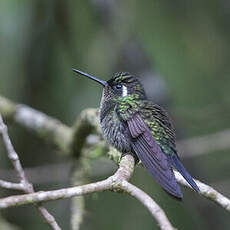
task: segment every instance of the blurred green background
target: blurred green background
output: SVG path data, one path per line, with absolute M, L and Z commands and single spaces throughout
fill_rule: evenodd
M 77 76 L 70 71 L 73 67 L 107 80 L 117 71 L 127 71 L 138 76 L 144 84 L 150 99 L 166 108 L 173 118 L 177 131 L 178 140 L 216 133 L 230 128 L 230 26 L 230 2 L 226 0 L 199 1 L 175 0 L 145 0 L 141 1 L 103 0 L 19 0 L 1 0 L 0 5 L 0 94 L 17 102 L 26 104 L 58 119 L 71 126 L 80 112 L 85 108 L 98 107 L 102 89 L 92 82 Z M 160 204 L 175 227 L 179 229 L 229 229 L 230 223 L 229 214 L 221 208 L 188 189 L 183 188 L 184 198 L 183 202 L 176 201 L 163 192 L 143 168 L 137 168 L 131 181 L 149 194 Z M 125 229 L 140 230 L 157 229 L 156 223 L 146 209 L 135 200 L 125 195 L 106 192 L 87 196 L 85 219 L 81 229 L 87 230 L 112 229 Z M 12 140 L 25 168 L 30 168 L 37 178 L 34 182 L 36 190 L 45 190 L 69 186 L 70 159 L 60 157 L 52 147 L 48 146 L 40 139 L 21 128 L 9 126 Z M 226 195 L 230 197 L 229 149 L 217 151 L 190 157 L 183 153 L 183 163 L 193 176 L 209 184 Z M 32 206 L 7 210 L 1 213 L 7 220 L 22 229 L 49 229 Z M 69 219 L 70 210 L 69 201 L 55 201 L 46 205 L 63 229 L 70 229 Z M 7 174 L 10 165 L 1 147 L 0 152 L 0 172 Z M 89 179 L 93 181 L 104 178 L 113 172 L 108 170 L 100 175 L 96 174 Z M 115 167 L 110 161 L 105 161 L 95 164 L 94 171 L 106 164 L 115 171 Z M 10 192 L 0 189 L 0 195 L 4 196 Z

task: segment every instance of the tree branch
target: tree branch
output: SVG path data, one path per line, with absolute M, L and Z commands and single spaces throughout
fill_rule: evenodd
M 130 155 L 125 155 L 121 160 L 120 165 L 118 169 L 113 176 L 101 181 L 85 185 L 62 189 L 44 192 L 38 192 L 30 194 L 24 195 L 18 195 L 0 199 L 0 209 L 18 206 L 31 204 L 60 199 L 71 198 L 75 196 L 79 196 L 95 192 L 107 191 L 108 190 L 115 192 L 126 192 L 137 199 L 146 206 L 152 215 L 156 220 L 162 230 L 174 230 L 171 224 L 167 218 L 163 210 L 145 193 L 127 181 L 131 176 L 134 170 L 134 158 Z
M 150 212 L 156 219 L 160 227 L 160 229 L 174 229 L 171 224 L 167 221 L 166 222 L 167 218 L 164 212 L 159 206 L 152 198 L 137 187 L 126 181 L 123 181 L 121 184 L 122 189 L 132 196 L 134 197 L 142 203 Z M 157 215 L 155 214 L 160 213 L 160 215 Z
M 71 229 L 74 230 L 79 230 L 84 218 L 85 200 L 84 196 L 75 196 L 71 201 Z M 73 186 L 79 186 L 88 182 L 87 178 L 86 174 L 87 176 L 88 167 L 85 166 L 85 159 L 82 157 L 80 157 L 74 165 L 73 169 L 72 167 L 71 184 Z
M 41 112 L 22 104 L 16 104 L 5 98 L 0 95 L 0 113 L 8 120 L 13 121 L 17 124 L 33 132 L 44 140 L 52 144 L 59 149 L 62 154 L 68 155 L 70 152 L 70 146 L 72 139 L 72 129 L 62 123 L 58 120 L 47 115 Z
M 16 188 L 17 187 L 18 189 L 20 184 L 21 191 L 22 190 L 26 193 L 33 193 L 34 191 L 33 185 L 29 183 L 26 177 L 18 156 L 18 155 L 14 149 L 8 134 L 7 127 L 4 123 L 1 114 L 0 115 L 0 132 L 2 136 L 2 139 L 7 151 L 8 157 L 13 165 L 13 166 L 19 178 L 20 182 L 21 183 L 16 185 L 8 182 L 8 185 L 7 183 L 2 181 L 2 185 L 4 184 L 5 186 L 7 185 Z M 61 229 L 56 222 L 52 215 L 43 207 L 42 207 L 39 203 L 37 208 L 38 208 L 41 214 L 52 229 L 57 230 L 61 230 Z
M 72 153 L 73 153 L 75 157 L 79 157 L 85 143 L 87 136 L 93 132 L 94 130 L 98 133 L 101 134 L 101 131 L 99 125 L 99 120 L 97 114 L 98 114 L 98 110 L 96 109 L 87 109 L 81 112 L 81 113 L 77 119 L 73 127 L 73 136 L 71 145 Z
M 22 191 L 24 190 L 24 186 L 20 183 L 14 183 L 2 180 L 0 180 L 0 187 L 13 190 L 18 190 Z
M 206 198 L 212 201 L 229 212 L 230 212 L 230 200 L 226 197 L 214 189 L 210 186 L 205 184 L 205 183 L 198 181 L 200 180 L 195 180 L 195 181 L 198 186 L 200 190 L 200 194 Z M 174 170 L 174 173 L 178 182 L 184 186 L 192 189 L 190 185 L 187 182 L 182 176 L 180 173 Z

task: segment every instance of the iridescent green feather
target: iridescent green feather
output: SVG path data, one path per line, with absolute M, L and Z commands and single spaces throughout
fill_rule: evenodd
M 161 108 L 157 105 L 150 102 L 151 101 L 146 101 L 134 100 L 133 98 L 133 94 L 122 99 L 121 103 L 119 103 L 118 108 L 117 108 L 123 120 L 127 121 L 128 120 L 136 113 L 138 112 L 140 114 L 144 121 L 150 129 L 153 136 L 165 154 L 176 154 L 175 145 L 175 134 L 174 129 L 171 122 L 168 117 L 166 112 Z

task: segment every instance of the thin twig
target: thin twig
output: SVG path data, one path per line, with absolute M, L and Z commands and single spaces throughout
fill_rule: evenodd
M 13 190 L 17 190 L 24 191 L 24 186 L 20 183 L 14 183 L 2 180 L 0 180 L 0 187 Z
M 23 169 L 19 159 L 18 155 L 15 150 L 12 144 L 8 134 L 7 126 L 4 123 L 1 114 L 0 115 L 0 132 L 2 136 L 2 139 L 7 151 L 8 157 L 12 163 L 15 170 L 20 181 L 20 185 L 22 189 L 25 193 L 32 193 L 34 192 L 33 185 L 29 183 L 26 177 Z M 42 213 L 41 214 L 52 229 L 57 230 L 61 230 L 61 229 L 56 222 L 53 216 L 44 208 L 39 204 L 38 206 L 38 210 Z M 16 187 L 15 184 L 14 187 Z
M 140 189 L 132 184 L 124 180 L 121 184 L 122 189 L 132 196 L 134 197 L 142 203 L 150 212 L 156 218 L 159 225 L 160 225 L 160 229 L 167 229 L 176 230 L 172 226 L 167 220 L 167 217 L 165 213 L 164 212 L 154 200 L 148 195 Z M 156 213 L 161 213 L 160 215 L 156 215 Z
M 4 123 L 1 114 L 0 115 L 0 132 L 2 136 L 3 141 L 7 151 L 8 157 L 11 161 L 16 172 L 17 172 L 17 177 L 18 175 L 21 184 L 26 188 L 27 192 L 30 192 L 32 190 L 30 185 L 25 176 L 24 171 L 19 160 L 19 158 L 16 152 L 15 151 L 13 146 L 8 135 L 7 127 Z
M 38 204 L 37 207 L 39 210 L 41 214 L 48 224 L 55 230 L 61 230 L 61 229 L 57 223 L 55 219 L 47 210 L 47 209 L 42 206 Z
M 195 181 L 198 186 L 200 190 L 200 194 L 204 197 L 212 201 L 223 208 L 229 212 L 230 212 L 230 202 L 229 198 L 226 197 L 214 189 L 210 186 L 204 183 L 199 181 L 200 180 L 195 180 Z M 192 189 L 190 185 L 187 182 L 181 175 L 179 172 L 175 171 L 174 172 L 174 173 L 178 182 L 184 186 Z

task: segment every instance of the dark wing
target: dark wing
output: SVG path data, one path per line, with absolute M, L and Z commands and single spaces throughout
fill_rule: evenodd
M 145 110 L 142 114 L 144 120 L 151 120 L 152 122 L 153 118 L 156 121 L 150 123 L 150 128 L 152 131 L 153 129 L 156 136 L 159 137 L 158 142 L 159 143 L 164 154 L 166 155 L 169 162 L 177 171 L 181 173 L 181 174 L 194 189 L 195 191 L 199 192 L 199 189 L 195 182 L 192 178 L 191 176 L 186 169 L 185 169 L 180 160 L 176 150 L 175 139 L 175 131 L 170 118 L 165 110 L 158 105 L 150 103 L 149 101 L 145 101 L 144 104 L 143 109 Z M 154 127 L 157 126 L 157 128 Z
M 132 147 L 140 160 L 141 160 L 143 164 L 149 172 L 164 189 L 171 194 L 179 198 L 182 198 L 182 194 L 179 186 L 177 183 L 171 167 L 168 162 L 167 156 L 164 154 L 154 138 L 153 137 L 150 130 L 141 117 L 137 112 L 132 118 L 127 121 L 129 130 L 132 138 Z

